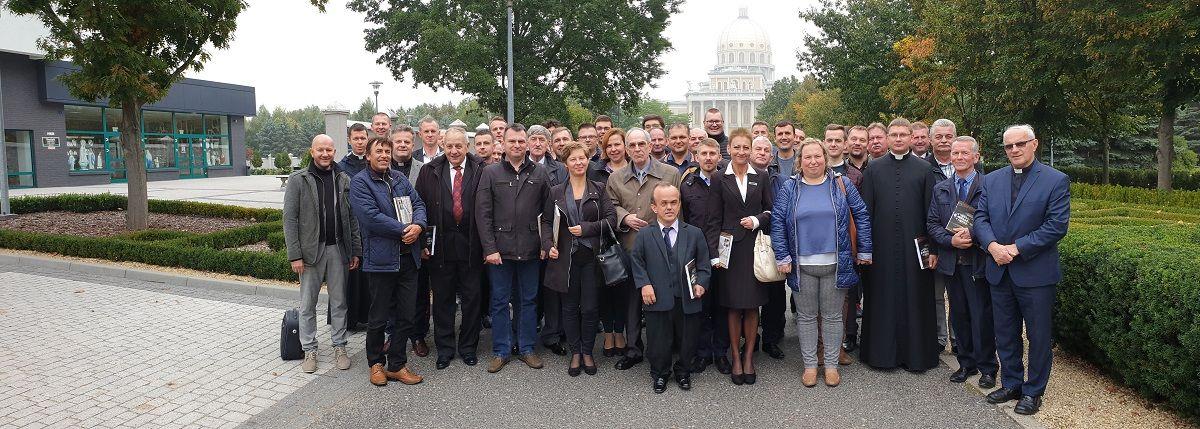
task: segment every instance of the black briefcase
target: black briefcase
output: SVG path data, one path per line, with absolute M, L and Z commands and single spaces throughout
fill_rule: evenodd
M 282 360 L 297 360 L 302 359 L 304 355 L 299 336 L 299 316 L 298 309 L 294 308 L 285 311 L 281 326 L 281 336 L 280 351 Z

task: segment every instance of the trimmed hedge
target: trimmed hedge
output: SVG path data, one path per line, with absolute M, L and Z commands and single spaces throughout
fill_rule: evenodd
M 1056 339 L 1060 346 L 1093 362 L 1149 399 L 1163 401 L 1186 417 L 1200 423 L 1200 269 L 1200 228 L 1172 226 L 1098 227 L 1074 227 L 1060 245 L 1064 278 L 1058 289 L 1058 301 L 1055 322 Z
M 13 198 L 10 203 L 13 213 L 20 214 L 49 211 L 67 211 L 81 213 L 104 211 L 124 210 L 127 206 L 127 198 L 122 195 L 105 193 L 92 195 L 76 194 L 66 194 L 50 196 L 29 196 Z M 246 219 L 254 221 L 274 221 L 282 219 L 282 213 L 279 209 L 261 208 L 252 208 L 199 202 L 150 199 L 148 203 L 149 212 L 158 213 L 239 219 Z
M 275 251 L 280 251 L 286 249 L 285 235 L 283 231 L 279 230 L 280 231 L 273 232 L 267 235 L 267 240 L 269 248 Z
M 184 231 L 152 229 L 119 235 L 118 238 L 124 238 L 136 241 L 158 241 L 173 240 L 195 236 L 195 233 Z
M 292 170 L 289 168 L 254 168 L 250 170 L 250 175 L 288 175 L 292 173 Z
M 1153 189 L 1157 187 L 1157 170 L 1151 169 L 1126 169 L 1112 168 L 1110 172 L 1110 184 L 1115 185 Z M 1103 184 L 1103 169 L 1098 167 L 1074 166 L 1054 166 L 1060 171 L 1068 175 L 1073 183 Z M 1183 190 L 1200 190 L 1200 171 L 1173 171 L 1172 185 L 1174 189 Z M 986 163 L 985 170 L 989 172 L 1010 165 L 1006 163 Z
M 1094 200 L 1104 200 L 1116 202 L 1200 209 L 1200 191 L 1163 191 L 1130 187 L 1109 185 L 1097 185 L 1078 183 L 1071 183 L 1071 198 L 1080 198 Z

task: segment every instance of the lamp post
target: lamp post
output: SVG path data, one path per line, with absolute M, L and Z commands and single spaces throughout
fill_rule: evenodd
M 369 83 L 373 89 L 375 100 L 374 106 L 376 112 L 379 112 L 379 107 L 378 100 L 379 88 L 384 84 L 378 80 Z
M 507 87 L 507 119 L 510 124 L 514 121 L 514 92 L 513 88 L 514 84 L 513 63 L 513 45 L 512 41 L 513 31 L 513 22 L 514 18 L 512 6 L 514 0 L 507 0 Z

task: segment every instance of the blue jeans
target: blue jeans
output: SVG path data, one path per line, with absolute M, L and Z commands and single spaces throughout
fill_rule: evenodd
M 491 294 L 490 313 L 492 318 L 493 352 L 496 357 L 509 358 L 512 346 L 512 331 L 509 307 L 510 301 L 519 307 L 515 312 L 519 318 L 517 325 L 517 334 L 520 354 L 528 354 L 533 352 L 537 339 L 537 322 L 536 301 L 538 288 L 540 260 L 526 261 L 503 260 L 502 265 L 488 265 L 489 277 L 491 281 Z M 515 299 L 510 299 L 515 290 Z

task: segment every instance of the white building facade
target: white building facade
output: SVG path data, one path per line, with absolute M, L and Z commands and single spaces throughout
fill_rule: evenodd
M 738 17 L 721 32 L 717 47 L 717 65 L 708 73 L 708 80 L 703 82 L 689 82 L 689 89 L 686 96 L 686 108 L 692 119 L 692 126 L 702 126 L 705 111 L 714 107 L 723 112 L 726 128 L 749 127 L 755 120 L 758 108 L 774 81 L 773 56 L 769 39 L 760 26 L 748 18 L 747 8 L 741 8 Z

